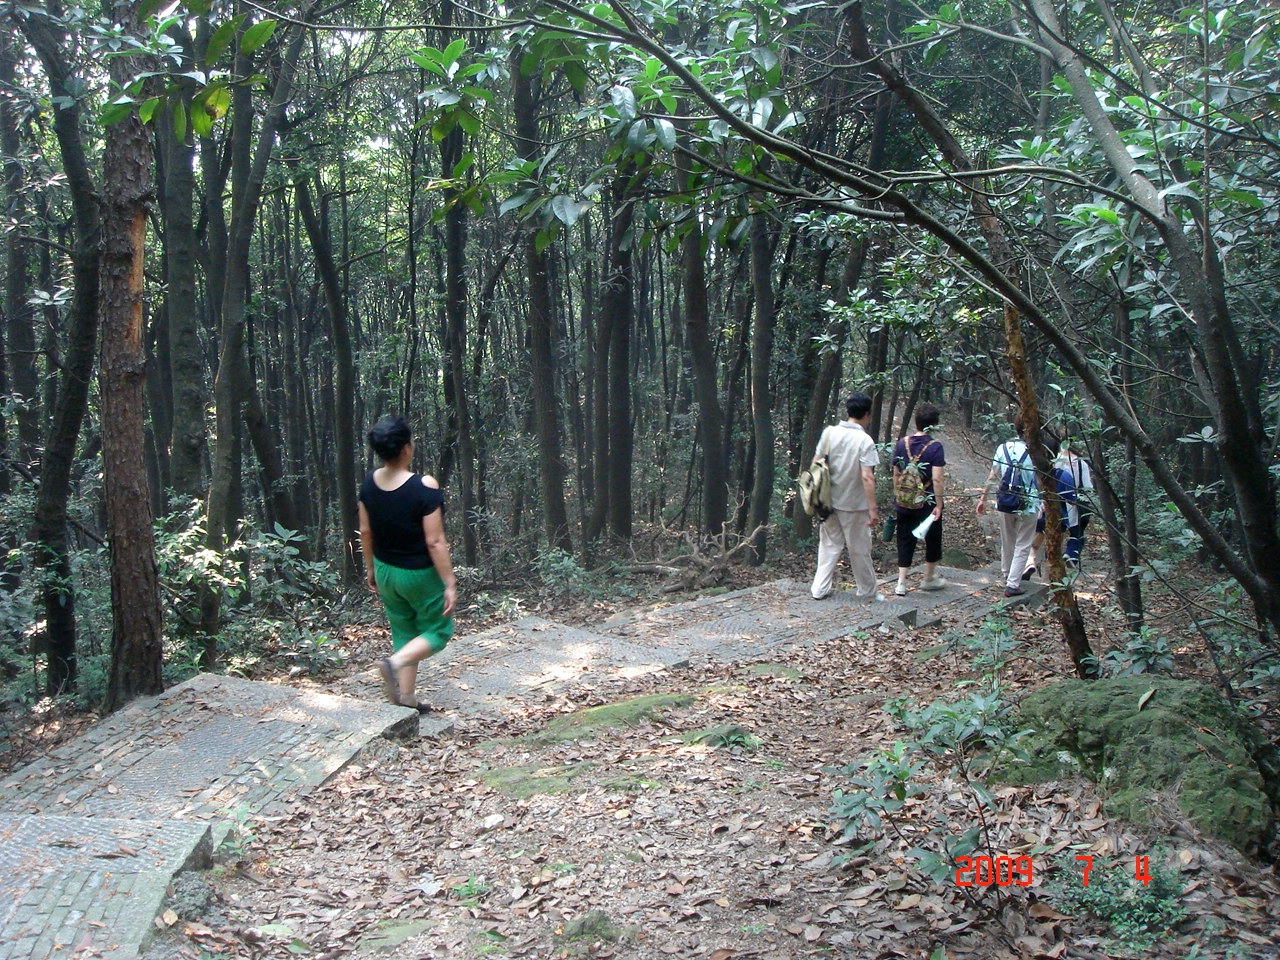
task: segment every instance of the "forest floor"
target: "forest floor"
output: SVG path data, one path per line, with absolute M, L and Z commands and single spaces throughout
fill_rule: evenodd
M 181 885 L 148 960 L 208 957 L 496 958 L 782 958 L 811 956 L 955 958 L 1280 957 L 1280 886 L 1273 870 L 1201 836 L 1167 803 L 1156 825 L 1139 828 L 1107 817 L 1105 800 L 1083 780 L 1020 788 L 991 784 L 994 808 L 983 814 L 992 856 L 1030 857 L 1031 885 L 968 887 L 928 879 L 903 852 L 940 822 L 959 832 L 979 822 L 972 794 L 952 770 L 918 772 L 928 792 L 910 799 L 895 820 L 901 833 L 873 853 L 854 855 L 830 809 L 837 791 L 853 789 L 845 766 L 906 736 L 882 705 L 897 697 L 921 703 L 963 696 L 976 678 L 972 650 L 945 625 L 849 636 L 752 663 L 704 664 L 637 677 L 610 692 L 611 703 L 655 697 L 586 735 L 566 740 L 545 737 L 547 723 L 604 702 L 588 687 L 548 695 L 495 722 L 459 717 L 449 737 L 381 745 L 281 817 L 248 820 L 224 849 L 220 867 Z M 1073 672 L 1057 627 L 1041 610 L 1012 612 L 1019 647 L 1003 676 L 1004 696 L 1013 701 Z M 952 463 L 944 540 L 981 565 L 995 555 L 972 510 L 972 490 L 985 475 L 982 447 L 948 443 Z M 1186 915 L 1144 940 L 1124 929 L 1147 901 L 1133 899 L 1133 858 L 1145 855 L 1175 874 Z M 601 592 L 569 598 L 510 591 L 522 610 L 575 626 L 598 622 L 623 608 Z M 1096 653 L 1103 654 L 1122 631 L 1099 562 L 1079 583 L 1080 601 Z M 320 690 L 348 694 L 388 643 L 382 626 L 352 626 L 343 635 L 353 671 L 312 680 Z M 812 555 L 781 554 L 766 568 L 734 567 L 728 589 L 812 574 Z M 1094 882 L 1122 922 L 1109 927 L 1079 908 L 1079 855 L 1097 857 Z M 718 746 L 693 742 L 694 735 L 717 727 L 731 731 Z M 494 622 L 463 617 L 457 644 Z M 893 560 L 881 543 L 878 570 L 891 570 Z M 1200 660 L 1189 646 L 1179 657 L 1179 666 Z

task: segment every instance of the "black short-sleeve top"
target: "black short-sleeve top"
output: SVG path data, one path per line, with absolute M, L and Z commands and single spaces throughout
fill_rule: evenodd
M 434 565 L 427 546 L 422 519 L 443 506 L 444 499 L 440 489 L 426 486 L 421 475 L 414 473 L 396 489 L 388 491 L 377 486 L 371 470 L 363 481 L 358 500 L 365 506 L 373 536 L 373 554 L 378 561 L 403 569 L 417 570 L 430 568 Z

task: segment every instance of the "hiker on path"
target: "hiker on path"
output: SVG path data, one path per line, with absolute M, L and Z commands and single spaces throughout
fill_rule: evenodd
M 931 515 L 933 520 L 924 537 L 925 576 L 920 588 L 924 590 L 938 590 L 947 586 L 947 581 L 935 573 L 942 554 L 942 520 L 945 452 L 942 444 L 927 432 L 939 423 L 940 413 L 936 406 L 926 403 L 917 408 L 914 418 L 917 431 L 897 442 L 892 460 L 895 500 L 898 577 L 895 594 L 903 597 L 907 592 L 906 582 L 917 544 L 915 529 Z
M 1073 502 L 1066 503 L 1067 513 L 1067 537 L 1063 556 L 1071 567 L 1079 567 L 1085 536 L 1085 530 L 1091 519 L 1091 512 L 1086 495 L 1094 490 L 1089 464 L 1074 451 L 1079 442 L 1067 438 L 1063 443 L 1061 451 L 1054 464 L 1055 468 L 1062 468 L 1070 475 L 1074 488 L 1075 497 Z
M 1021 584 L 1031 553 L 1040 507 L 1040 499 L 1033 466 L 1025 440 L 1025 424 L 1021 413 L 1014 419 L 1018 437 L 997 447 L 992 464 L 976 506 L 976 513 L 980 518 L 985 512 L 987 498 L 992 488 L 998 486 L 997 509 L 1000 515 L 1001 559 L 1002 576 L 1005 581 L 1004 597 L 1013 597 L 1025 594 Z
M 876 498 L 874 468 L 880 463 L 874 440 L 864 431 L 869 421 L 872 403 L 870 397 L 863 393 L 853 393 L 846 402 L 847 421 L 824 428 L 813 461 L 825 458 L 830 469 L 832 514 L 820 525 L 817 567 L 811 590 L 813 599 L 823 599 L 832 592 L 835 569 L 843 552 L 848 549 L 850 567 L 857 586 L 857 598 L 862 600 L 883 599 L 876 591 L 876 575 L 871 555 L 872 531 L 879 519 Z
M 359 529 L 369 588 L 380 594 L 391 629 L 393 654 L 378 663 L 385 694 L 389 702 L 426 711 L 416 698 L 417 663 L 444 649 L 453 635 L 456 584 L 442 520 L 444 498 L 434 477 L 413 473 L 410 468 L 414 451 L 411 429 L 404 417 L 384 417 L 369 431 L 368 442 L 383 464 L 366 475 L 359 494 Z

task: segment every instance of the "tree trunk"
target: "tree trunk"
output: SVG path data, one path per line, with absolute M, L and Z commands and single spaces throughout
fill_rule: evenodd
M 7 220 L 3 306 L 5 319 L 4 340 L 4 363 L 7 380 L 2 396 L 15 399 L 16 449 L 4 449 L 4 456 L 30 463 L 40 440 L 40 405 L 34 309 L 30 302 L 29 243 L 21 236 L 26 210 L 24 165 L 20 155 L 23 148 L 20 121 L 14 110 L 11 97 L 6 95 L 0 103 L 0 150 L 3 156 L 4 201 Z M 12 35 L 6 33 L 0 44 L 0 88 L 10 92 L 15 86 L 17 52 Z M 7 474 L 7 465 L 1 469 Z
M 234 87 L 229 152 L 231 168 L 231 220 L 222 252 L 216 252 L 211 276 L 222 276 L 221 292 L 213 297 L 221 330 L 219 361 L 214 386 L 216 433 L 207 512 L 207 547 L 221 555 L 239 517 L 233 516 L 234 493 L 239 483 L 236 439 L 245 391 L 251 387 L 244 355 L 245 310 L 249 281 L 249 257 L 267 169 L 284 116 L 285 106 L 292 94 L 293 80 L 306 31 L 296 25 L 279 61 L 275 89 L 254 141 L 252 102 L 249 89 L 241 84 Z M 202 596 L 201 605 L 205 643 L 201 662 L 204 669 L 212 669 L 218 658 L 216 635 L 220 619 L 221 597 L 211 590 Z M 221 220 L 221 176 L 208 177 L 210 221 Z M 253 65 L 245 54 L 237 53 L 236 73 L 250 76 Z M 315 5 L 309 2 L 298 14 L 305 23 Z M 274 443 L 269 443 L 257 454 L 269 456 Z M 220 275 L 216 268 L 219 261 L 224 265 Z
M 1055 587 L 1052 595 L 1064 636 L 1078 674 L 1088 679 L 1097 676 L 1098 662 L 1089 645 L 1079 605 L 1066 575 L 1061 546 L 1061 527 L 1051 519 L 1059 515 L 1061 507 L 1047 452 L 1041 440 L 1039 406 L 1027 361 L 1019 308 L 1011 299 L 1004 300 L 1004 327 L 1007 355 L 1017 390 L 1023 418 L 1027 425 L 1025 438 L 1036 472 L 1050 522 L 1046 524 L 1046 564 Z M 853 54 L 878 73 L 889 89 L 907 106 L 949 164 L 961 171 L 973 171 L 974 163 L 931 106 L 886 59 L 872 53 L 860 3 L 846 9 Z M 998 270 L 1011 288 L 1023 293 L 1013 278 L 1017 276 L 1016 261 L 1001 224 L 982 189 L 969 184 L 970 205 Z
M 681 242 L 682 286 L 684 295 L 686 338 L 693 381 L 693 391 L 698 407 L 698 429 L 702 450 L 701 486 L 703 514 L 702 528 L 709 536 L 723 535 L 728 518 L 729 472 L 725 437 L 725 419 L 720 402 L 707 290 L 706 268 L 699 211 L 695 208 L 690 214 L 688 230 Z M 696 188 L 687 156 L 680 151 L 676 155 L 676 168 L 680 189 L 690 193 Z
M 751 343 L 751 404 L 755 457 L 747 529 L 757 530 L 751 553 L 752 563 L 763 564 L 767 545 L 767 528 L 774 489 L 774 469 L 775 461 L 771 372 L 776 315 L 773 288 L 772 240 L 769 220 L 762 210 L 754 214 L 751 229 L 751 261 L 755 314 Z
M 469 386 L 466 374 L 467 360 L 467 275 L 466 248 L 468 229 L 468 206 L 460 199 L 461 190 L 453 184 L 454 172 L 464 155 L 464 132 L 460 126 L 454 128 L 440 143 L 441 173 L 450 185 L 445 188 L 442 197 L 445 210 L 444 233 L 444 294 L 443 305 L 445 324 L 443 343 L 446 360 L 446 393 L 451 406 L 449 417 L 453 425 L 452 452 L 458 467 L 462 514 L 463 556 L 468 566 L 475 566 L 478 556 L 475 461 L 476 457 Z M 455 7 L 451 1 L 442 6 L 441 22 L 446 29 L 451 25 Z M 441 48 L 446 47 L 449 37 L 441 39 Z
M 67 509 L 70 477 L 83 418 L 87 408 L 99 323 L 99 205 L 80 130 L 81 102 L 77 92 L 82 84 L 71 72 L 62 35 L 53 30 L 51 17 L 23 16 L 18 19 L 20 29 L 36 51 L 48 79 L 54 103 L 53 124 L 73 211 L 74 235 L 72 297 L 66 320 L 67 340 L 44 453 L 31 539 L 37 544 L 36 562 L 43 567 L 41 597 L 45 616 L 48 653 L 47 692 L 53 697 L 74 687 L 77 675 L 75 594 L 72 580 L 67 531 Z
M 632 243 L 631 233 L 634 221 L 635 179 L 640 176 L 631 164 L 624 166 L 613 184 L 614 211 L 610 227 L 609 266 L 603 285 L 601 300 L 601 325 L 607 332 L 609 346 L 607 368 L 608 392 L 608 454 L 607 468 L 609 532 L 612 536 L 624 541 L 630 540 L 632 531 L 632 466 L 634 445 L 630 380 L 632 327 L 634 314 Z
M 171 412 L 172 421 L 169 439 L 170 482 L 178 495 L 202 500 L 207 492 L 206 464 L 208 432 L 205 418 L 209 399 L 206 383 L 206 365 L 201 341 L 196 288 L 197 266 L 197 242 L 194 215 L 195 179 L 193 166 L 195 150 L 189 135 L 178 141 L 173 128 L 172 116 L 167 112 L 155 125 L 165 168 L 161 206 L 165 235 L 164 253 L 165 259 L 167 330 L 172 389 Z
M 344 582 L 350 585 L 358 582 L 360 574 L 356 559 L 359 554 L 356 514 L 356 495 L 355 414 L 354 407 L 355 371 L 346 296 L 333 251 L 326 214 L 315 209 L 306 175 L 300 175 L 294 180 L 299 210 L 309 238 L 324 292 L 329 317 L 335 368 L 335 425 L 337 514 L 342 533 Z
M 540 485 L 546 542 L 553 547 L 571 554 L 572 545 L 564 493 L 565 466 L 563 462 L 558 394 L 556 387 L 555 325 L 552 313 L 547 257 L 538 247 L 537 238 L 531 231 L 524 240 L 527 281 L 529 285 L 527 315 L 533 414 L 539 454 Z M 521 49 L 515 48 L 511 60 L 517 154 L 530 160 L 538 155 L 537 98 L 530 77 L 523 73 L 520 65 Z
M 153 197 L 151 168 L 152 154 L 149 132 L 135 113 L 107 127 L 104 160 L 100 297 L 102 340 L 100 374 L 102 449 L 110 563 L 112 622 L 111 661 L 105 708 L 115 710 L 136 696 L 162 692 L 162 616 L 154 544 L 150 496 L 144 464 L 145 370 L 144 265 L 148 210 Z M 133 61 L 117 58 L 111 61 L 111 78 L 122 87 L 132 80 Z M 137 32 L 136 12 L 121 4 L 125 29 L 130 35 Z

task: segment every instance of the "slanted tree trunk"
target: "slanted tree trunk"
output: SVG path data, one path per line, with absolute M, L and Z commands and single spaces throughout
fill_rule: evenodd
M 162 692 L 162 616 L 154 546 L 151 505 L 144 459 L 145 370 L 144 262 L 148 211 L 153 198 L 151 136 L 135 113 L 107 128 L 103 163 L 102 244 L 100 295 L 102 342 L 100 372 L 102 450 L 110 566 L 112 622 L 111 659 L 105 708 L 113 711 L 136 696 Z M 110 71 L 113 82 L 122 87 L 133 79 L 134 62 L 123 58 L 112 59 Z M 129 35 L 138 32 L 136 9 L 122 3 L 118 17 Z
M 1053 598 L 1064 636 L 1078 674 L 1087 679 L 1098 675 L 1098 662 L 1089 644 L 1081 611 L 1066 573 L 1062 552 L 1062 526 L 1056 520 L 1062 508 L 1049 458 L 1041 439 L 1038 401 L 1027 361 L 1019 308 L 1010 298 L 1004 302 L 1004 327 L 1007 356 L 1018 394 L 1022 415 L 1027 425 L 1025 437 L 1044 500 L 1046 517 L 1046 562 L 1054 588 Z M 895 96 L 907 106 L 949 164 L 961 172 L 976 169 L 971 159 L 928 102 L 885 58 L 872 53 L 860 2 L 846 9 L 852 52 L 878 74 Z M 991 207 L 986 192 L 966 181 L 972 208 L 982 234 L 992 252 L 994 263 L 1005 278 L 1018 277 L 1016 260 L 1001 223 Z M 1018 286 L 1011 278 L 1009 285 Z

